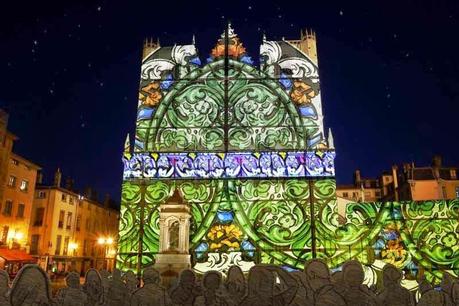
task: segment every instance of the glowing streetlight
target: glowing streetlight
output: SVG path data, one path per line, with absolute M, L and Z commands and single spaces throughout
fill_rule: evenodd
M 14 239 L 19 240 L 20 240 L 24 237 L 23 233 L 19 232 L 16 232 L 14 236 Z
M 70 250 L 76 250 L 78 248 L 78 244 L 73 242 L 69 243 L 69 246 L 68 246 Z
M 114 240 L 112 237 L 99 237 L 97 241 L 99 245 L 103 246 L 104 248 L 104 266 L 106 267 L 108 264 L 108 259 L 112 257 L 116 254 L 116 251 L 111 249 L 112 244 L 113 246 Z

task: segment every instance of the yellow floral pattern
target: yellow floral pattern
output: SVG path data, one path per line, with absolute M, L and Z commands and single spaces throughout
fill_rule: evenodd
M 152 107 L 156 106 L 160 101 L 162 97 L 162 95 L 159 82 L 153 82 L 142 88 L 140 93 L 139 94 L 139 99 L 143 105 L 147 106 Z
M 239 240 L 242 235 L 242 231 L 234 224 L 230 224 L 228 225 L 216 225 L 211 228 L 207 235 L 210 243 L 209 246 L 211 250 L 227 251 L 228 250 L 238 249 L 240 246 Z
M 392 264 L 398 268 L 402 268 L 406 262 L 407 258 L 409 254 L 405 248 L 400 235 L 398 226 L 395 224 L 388 224 L 384 230 L 384 236 L 386 237 L 385 246 L 381 251 L 381 256 L 384 261 L 388 263 Z
M 290 94 L 291 99 L 296 103 L 302 105 L 306 104 L 311 103 L 312 98 L 316 97 L 316 93 L 313 88 L 309 85 L 302 81 L 295 80 L 293 83 L 293 88 Z
M 228 55 L 232 57 L 236 57 L 236 58 L 244 54 L 245 54 L 246 50 L 245 48 L 240 41 L 238 37 L 233 37 L 229 39 L 228 51 Z M 212 49 L 211 54 L 215 58 L 219 57 L 224 56 L 225 52 L 225 46 L 223 40 L 219 40 L 216 46 Z

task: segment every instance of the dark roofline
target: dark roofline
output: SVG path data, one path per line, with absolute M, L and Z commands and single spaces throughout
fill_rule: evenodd
M 28 166 L 36 169 L 37 170 L 41 170 L 42 168 L 36 164 L 25 158 L 13 152 L 12 151 L 10 157 L 14 158 L 19 160 Z
M 78 197 L 82 196 L 84 200 L 104 209 L 109 209 L 119 213 L 119 209 L 117 209 L 109 205 L 107 208 L 104 204 L 89 198 L 81 194 L 79 194 L 75 192 L 62 187 L 60 187 L 53 185 L 54 186 L 37 185 L 35 189 L 36 190 L 58 190 L 75 196 Z

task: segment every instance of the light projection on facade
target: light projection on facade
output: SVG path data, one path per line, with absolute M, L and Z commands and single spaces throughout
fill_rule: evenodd
M 135 139 L 132 151 L 128 137 L 123 160 L 124 166 L 118 258 L 118 267 L 139 271 L 146 266 L 156 264 L 171 254 L 201 273 L 211 269 L 224 271 L 231 265 L 240 265 L 245 271 L 256 263 L 278 264 L 288 269 L 301 269 L 307 259 L 322 257 L 336 270 L 349 258 L 357 258 L 366 264 L 367 283 L 375 283 L 384 264 L 389 262 L 405 270 L 405 285 L 410 287 L 420 272 L 435 280 L 445 269 L 457 276 L 459 263 L 459 247 L 457 242 L 459 202 L 359 203 L 348 204 L 344 216 L 338 214 L 338 203 L 335 192 L 334 147 L 325 138 L 314 33 L 307 33 L 298 41 L 269 41 L 265 39 L 260 47 L 260 65 L 256 66 L 230 25 L 222 35 L 206 60 L 201 62 L 194 44 L 165 47 L 150 43 L 145 47 L 142 65 Z

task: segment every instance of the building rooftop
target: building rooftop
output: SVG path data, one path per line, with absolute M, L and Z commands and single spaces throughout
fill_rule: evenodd
M 75 191 L 64 188 L 59 186 L 53 185 L 37 185 L 35 190 L 58 190 L 65 193 L 70 194 L 78 198 L 83 197 L 85 201 L 89 202 L 99 207 L 103 208 L 107 208 L 104 204 L 99 201 L 88 197 Z M 119 212 L 119 207 L 117 203 L 113 200 L 110 199 L 108 205 L 109 203 L 108 208 L 115 211 Z
M 12 152 L 10 156 L 10 157 L 19 161 L 22 163 L 23 163 L 29 167 L 34 168 L 36 170 L 41 170 L 42 168 L 36 164 L 23 157 Z

